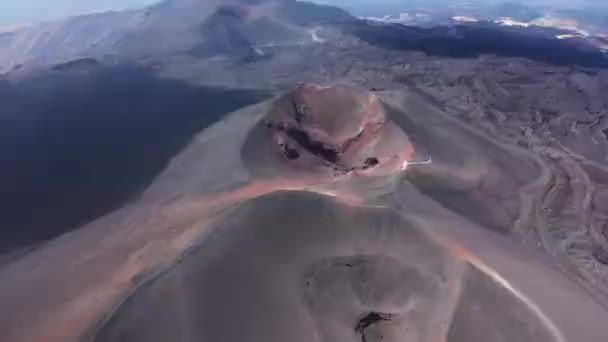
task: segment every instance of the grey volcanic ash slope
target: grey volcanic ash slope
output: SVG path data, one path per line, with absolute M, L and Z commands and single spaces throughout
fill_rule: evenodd
M 578 286 L 533 252 L 492 234 L 468 220 L 482 202 L 506 199 L 522 204 L 519 219 L 525 220 L 526 187 L 540 176 L 519 150 L 510 150 L 482 136 L 448 116 L 417 93 L 383 93 L 375 95 L 350 87 L 325 88 L 307 85 L 276 99 L 237 111 L 195 136 L 154 181 L 139 199 L 0 268 L 0 328 L 6 341 L 162 341 L 174 338 L 181 340 L 258 341 L 310 340 L 331 341 L 401 341 L 404 337 L 419 341 L 466 341 L 472 338 L 488 341 L 597 341 L 608 335 L 604 321 L 606 310 Z M 427 195 L 418 180 L 403 178 L 402 162 L 411 157 L 413 150 L 435 150 L 434 140 L 450 143 L 426 173 L 436 189 L 444 187 L 450 192 L 465 191 L 461 207 L 442 206 L 442 193 Z M 337 151 L 335 160 L 317 152 L 319 147 Z M 286 142 L 302 156 L 294 159 L 284 149 Z M 475 149 L 464 148 L 455 142 L 476 143 Z M 385 136 L 402 143 L 385 145 Z M 484 318 L 483 326 L 471 321 L 471 317 Z M 377 158 L 378 163 L 364 165 L 367 158 Z M 65 280 L 65 270 L 70 269 L 71 282 Z M 258 172 L 265 165 L 275 172 Z M 342 127 L 334 123 L 343 120 L 349 124 Z M 297 138 L 305 133 L 310 139 Z
M 423 233 L 424 228 L 415 226 L 389 210 L 353 208 L 321 196 L 303 193 L 278 193 L 251 202 L 241 209 L 221 231 L 175 269 L 139 291 L 104 328 L 96 341 L 165 341 L 173 338 L 182 341 L 311 341 L 436 341 L 439 337 L 451 341 L 469 341 L 472 336 L 488 341 L 514 340 L 521 341 L 556 341 L 540 320 L 516 298 L 484 275 L 454 259 Z M 485 324 L 481 328 L 467 309 L 472 304 L 484 313 Z M 462 276 L 470 279 L 464 284 L 466 293 L 461 301 L 451 293 L 461 286 Z M 492 313 L 498 304 L 505 314 Z M 451 327 L 444 322 L 455 321 Z
M 212 233 L 197 247 L 178 258 L 176 265 L 138 290 L 102 326 L 95 341 L 161 341 L 174 338 L 186 341 L 208 340 L 227 341 L 403 341 L 510 341 L 592 341 L 608 334 L 600 319 L 584 315 L 573 324 L 570 307 L 602 315 L 606 313 L 586 292 L 539 259 L 535 253 L 521 249 L 507 240 L 499 240 L 469 220 L 485 201 L 496 201 L 494 193 L 500 191 L 503 199 L 518 202 L 520 191 L 540 176 L 527 157 L 492 142 L 446 116 L 425 100 L 388 92 L 379 97 L 351 87 L 321 88 L 307 84 L 263 107 L 239 138 L 233 134 L 229 139 L 244 143 L 240 151 L 241 167 L 251 171 L 247 185 L 236 191 L 240 206 L 210 228 Z M 415 178 L 384 187 L 379 195 L 370 194 L 360 183 L 401 174 L 400 167 L 382 173 L 386 160 L 374 147 L 379 140 L 363 137 L 380 121 L 394 126 L 405 138 L 407 133 L 416 147 L 436 152 L 438 145 L 451 142 L 428 171 L 422 171 L 434 182 L 433 187 L 455 194 L 461 191 L 459 207 L 439 206 L 445 196 L 440 192 L 429 195 L 416 189 L 424 182 Z M 203 132 L 198 140 L 182 154 L 152 188 L 162 187 L 168 176 L 179 176 L 193 188 L 202 189 L 187 168 L 197 169 L 194 160 L 209 140 Z M 356 156 L 358 151 L 374 151 L 380 163 L 365 172 L 331 173 L 326 171 L 347 162 L 351 146 Z M 363 127 L 363 136 L 341 154 L 324 154 L 322 149 L 336 151 L 358 127 Z M 246 111 L 231 116 L 232 125 L 253 114 Z M 290 128 L 314 138 L 302 140 L 289 136 Z M 570 297 L 575 304 L 555 303 L 555 295 Z M 413 151 L 409 139 L 395 148 Z M 481 183 L 487 183 L 470 194 L 465 188 Z M 336 119 L 349 121 L 342 128 L 332 124 Z M 475 151 L 453 143 L 476 144 Z M 266 165 L 273 173 L 255 172 Z M 214 194 L 215 201 L 222 202 L 223 194 Z M 551 292 L 546 290 L 545 282 L 552 282 Z M 298 158 L 291 155 L 290 149 L 298 150 Z M 448 169 L 456 175 L 453 179 L 447 175 Z

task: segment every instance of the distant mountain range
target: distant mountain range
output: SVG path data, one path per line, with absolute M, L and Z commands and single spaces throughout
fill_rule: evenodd
M 0 31 L 0 74 L 23 68 L 50 67 L 61 71 L 65 62 L 68 68 L 94 66 L 91 61 L 73 64 L 71 61 L 92 58 L 101 63 L 119 59 L 135 61 L 151 56 L 168 56 L 184 53 L 203 58 L 225 55 L 239 57 L 249 61 L 267 57 L 262 49 L 275 46 L 307 44 L 321 40 L 317 35 L 317 28 L 328 25 L 353 32 L 374 45 L 392 35 L 390 45 L 407 45 L 429 53 L 441 51 L 450 55 L 476 55 L 480 53 L 518 55 L 546 60 L 541 50 L 531 54 L 535 47 L 559 46 L 559 63 L 569 63 L 575 59 L 591 66 L 602 66 L 606 64 L 604 51 L 608 51 L 608 31 L 594 24 L 582 24 L 559 13 L 548 14 L 543 8 L 511 3 L 505 3 L 480 8 L 467 3 L 455 2 L 446 7 L 439 6 L 429 7 L 419 2 L 410 3 L 408 10 L 382 16 L 362 16 L 358 18 L 337 7 L 293 0 L 166 0 L 142 9 L 110 12 L 79 16 L 33 26 L 5 28 Z M 369 24 L 373 22 L 417 27 L 424 30 L 378 27 Z M 501 46 L 500 39 L 518 44 Z M 417 41 L 414 45 L 405 42 Z
M 0 74 L 25 65 L 49 65 L 68 61 L 72 59 L 93 56 L 100 58 L 116 56 L 127 56 L 131 59 L 149 55 L 160 55 L 175 52 L 191 51 L 205 55 L 248 51 L 258 45 L 308 41 L 313 39 L 310 29 L 315 25 L 330 20 L 334 21 L 352 18 L 348 13 L 337 8 L 290 0 L 272 1 L 238 0 L 223 1 L 217 0 L 167 0 L 142 9 L 84 15 L 28 27 L 5 28 L 0 34 Z
M 541 17 L 528 21 L 521 21 L 513 19 L 509 17 L 499 17 L 492 19 L 479 19 L 475 17 L 465 16 L 454 16 L 448 17 L 444 16 L 436 17 L 427 13 L 412 13 L 404 12 L 397 15 L 389 15 L 382 17 L 373 17 L 363 18 L 366 20 L 392 24 L 398 24 L 423 27 L 450 26 L 479 26 L 490 27 L 494 26 L 497 30 L 501 27 L 512 28 L 516 28 L 531 34 L 537 34 L 542 33 L 548 36 L 558 39 L 576 39 L 583 40 L 603 51 L 608 51 L 608 30 L 593 29 L 589 29 L 584 25 L 579 25 L 576 21 L 572 20 L 549 17 Z

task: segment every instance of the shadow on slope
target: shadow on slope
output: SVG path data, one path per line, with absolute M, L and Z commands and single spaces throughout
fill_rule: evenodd
M 255 91 L 195 87 L 181 82 L 157 79 L 151 70 L 129 66 L 99 68 L 90 73 L 72 72 L 50 72 L 11 84 L 5 82 L 0 84 L 0 99 L 2 106 L 0 117 L 0 204 L 2 208 L 0 253 L 47 240 L 119 207 L 145 188 L 194 134 L 221 118 L 223 114 L 263 99 L 268 95 Z
M 583 40 L 575 39 L 558 39 L 553 36 L 563 32 L 558 30 L 549 28 L 507 28 L 488 23 L 481 22 L 469 25 L 443 26 L 428 28 L 360 21 L 352 21 L 346 26 L 347 30 L 369 44 L 392 49 L 421 51 L 429 55 L 443 56 L 459 58 L 473 58 L 485 54 L 491 54 L 509 57 L 521 57 L 554 65 L 575 65 L 585 67 L 608 68 L 608 56 L 596 47 Z

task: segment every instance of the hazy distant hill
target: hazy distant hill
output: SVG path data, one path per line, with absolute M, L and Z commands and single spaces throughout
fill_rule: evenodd
M 53 64 L 81 57 L 111 55 L 125 55 L 133 57 L 168 53 L 196 49 L 211 53 L 222 53 L 241 52 L 250 45 L 279 43 L 283 41 L 310 39 L 310 35 L 302 26 L 347 18 L 351 18 L 348 13 L 337 8 L 293 1 L 272 1 L 238 0 L 227 1 L 213 0 L 167 0 L 142 9 L 117 12 L 110 12 L 79 16 L 35 26 L 16 29 L 0 34 L 0 74 L 23 64 Z

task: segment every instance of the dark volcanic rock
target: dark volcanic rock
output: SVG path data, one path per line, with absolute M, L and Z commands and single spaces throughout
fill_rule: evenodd
M 95 58 L 89 57 L 81 58 L 62 63 L 55 65 L 52 69 L 56 71 L 78 71 L 89 70 L 100 66 L 100 64 Z
M 595 246 L 592 252 L 593 257 L 598 261 L 603 264 L 608 265 L 608 251 L 604 250 L 601 246 Z
M 205 43 L 194 50 L 194 53 L 199 55 L 212 54 L 243 54 L 248 52 L 252 49 L 253 44 L 244 32 L 244 28 L 248 13 L 246 9 L 241 7 L 224 5 L 219 7 L 203 24 L 202 33 L 206 39 Z
M 553 37 L 561 31 L 549 28 L 526 28 L 504 27 L 488 22 L 473 23 L 468 25 L 442 26 L 429 28 L 361 21 L 350 21 L 345 25 L 347 30 L 368 43 L 386 48 L 404 50 L 421 51 L 429 55 L 462 58 L 471 58 L 486 54 L 490 54 L 509 57 L 521 57 L 556 65 L 576 65 L 586 67 L 608 68 L 608 56 L 599 49 L 583 40 L 561 40 Z

